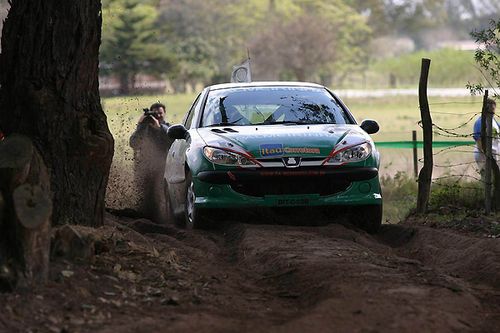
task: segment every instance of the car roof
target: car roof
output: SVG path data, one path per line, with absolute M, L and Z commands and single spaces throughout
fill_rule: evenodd
M 225 83 L 208 86 L 209 90 L 231 89 L 233 88 L 256 87 L 261 87 L 278 86 L 285 87 L 289 86 L 300 87 L 323 88 L 326 88 L 323 86 L 318 84 L 306 82 L 286 81 L 255 81 L 257 82 L 241 83 Z

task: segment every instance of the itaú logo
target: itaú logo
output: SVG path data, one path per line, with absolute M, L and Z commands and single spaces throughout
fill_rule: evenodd
M 285 167 L 290 168 L 295 168 L 300 166 L 301 158 L 299 157 L 283 157 L 282 159 L 285 166 Z

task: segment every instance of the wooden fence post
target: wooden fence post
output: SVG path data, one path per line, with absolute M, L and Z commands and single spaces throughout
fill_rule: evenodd
M 418 159 L 417 140 L 417 134 L 416 130 L 413 130 L 412 133 L 413 151 L 413 157 L 414 175 L 415 179 L 419 178 L 418 177 Z
M 427 95 L 427 87 L 428 77 L 431 60 L 423 58 L 422 61 L 419 85 L 419 101 L 423 133 L 423 143 L 424 161 L 423 166 L 419 173 L 418 182 L 417 213 L 421 214 L 426 212 L 428 205 L 430 195 L 433 165 L 432 140 L 432 120 L 429 107 Z
M 483 153 L 485 157 L 484 179 L 485 187 L 485 213 L 490 215 L 492 206 L 492 190 L 491 192 L 492 185 L 491 180 L 492 162 L 491 158 L 492 148 L 492 115 L 489 111 L 487 106 L 488 94 L 488 90 L 486 90 L 483 99 L 483 103 L 481 115 L 481 148 Z

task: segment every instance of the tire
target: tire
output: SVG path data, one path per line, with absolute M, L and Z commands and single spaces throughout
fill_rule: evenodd
M 185 184 L 186 186 L 185 196 L 186 194 L 184 212 L 185 227 L 188 229 L 210 229 L 212 225 L 211 220 L 209 217 L 209 212 L 206 210 L 202 210 L 196 207 L 194 203 L 196 199 L 196 195 L 194 189 L 194 184 L 191 173 L 187 171 Z
M 371 205 L 359 206 L 353 207 L 350 215 L 351 219 L 351 223 L 363 230 L 371 234 L 376 233 L 379 229 L 381 225 L 382 221 L 383 208 L 382 204 L 378 205 Z
M 160 224 L 164 224 L 168 223 L 169 219 L 169 214 L 170 216 L 168 205 L 169 207 L 168 196 L 168 191 L 165 191 L 165 180 L 159 180 L 154 183 L 154 192 L 155 208 L 153 218 L 153 222 Z
M 163 178 L 163 189 L 165 198 L 167 215 L 167 220 L 168 222 L 172 222 L 175 226 L 181 228 L 185 228 L 185 223 L 184 216 L 182 215 L 177 215 L 174 213 L 172 200 L 169 193 L 168 187 L 168 183 Z

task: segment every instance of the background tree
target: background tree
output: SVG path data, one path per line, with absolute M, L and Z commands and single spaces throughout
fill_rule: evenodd
M 163 43 L 158 42 L 160 29 L 158 19 L 159 15 L 157 9 L 147 2 L 136 0 L 104 0 L 103 16 L 106 23 L 103 29 L 103 44 L 101 50 L 101 58 L 103 74 L 113 74 L 119 78 L 121 94 L 128 94 L 134 86 L 135 80 L 138 74 L 148 74 L 158 77 L 167 72 L 173 73 L 176 62 L 173 52 Z
M 482 30 L 472 32 L 471 34 L 476 40 L 478 47 L 475 53 L 475 60 L 478 65 L 480 70 L 484 77 L 484 82 L 473 83 L 468 82 L 467 86 L 473 94 L 477 93 L 482 94 L 485 88 L 490 88 L 493 92 L 493 97 L 498 98 L 500 97 L 500 60 L 499 56 L 500 52 L 500 20 L 497 19 L 490 22 L 489 28 Z
M 292 0 L 275 3 L 275 8 L 266 19 L 273 23 L 260 30 L 250 44 L 250 50 L 254 57 L 254 66 L 257 77 L 267 79 L 283 79 L 314 80 L 329 84 L 334 80 L 341 81 L 346 74 L 358 70 L 359 63 L 367 63 L 367 39 L 370 35 L 370 29 L 366 24 L 365 19 L 352 8 L 339 1 L 325 2 L 301 0 Z M 287 2 L 289 6 L 282 6 Z
M 175 42 L 173 47 L 177 56 L 177 72 L 173 79 L 176 92 L 185 92 L 186 87 L 189 85 L 193 88 L 198 83 L 205 85 L 210 82 L 211 79 L 217 71 L 217 66 L 214 60 L 215 56 L 215 50 L 210 43 L 200 37 L 192 36 Z
M 256 10 L 247 12 L 241 15 L 239 11 L 243 8 L 253 8 L 253 0 L 246 2 L 239 0 L 213 0 L 209 1 L 187 0 L 162 0 L 160 4 L 161 16 L 161 22 L 165 24 L 165 28 L 161 37 L 161 42 L 174 45 L 175 49 L 182 53 L 177 53 L 180 57 L 181 72 L 177 81 L 183 81 L 187 72 L 199 72 L 202 76 L 199 81 L 205 81 L 204 76 L 209 74 L 211 82 L 224 82 L 229 79 L 232 67 L 246 52 L 246 40 L 263 11 Z M 205 71 L 200 72 L 199 68 L 196 64 L 196 56 L 191 52 L 197 48 L 204 55 L 211 56 L 203 62 L 209 66 L 210 74 Z
M 330 26 L 321 21 L 318 22 L 316 18 L 308 15 L 303 15 L 288 23 L 284 24 L 276 23 L 258 37 L 251 45 L 251 49 L 254 61 L 255 75 L 264 79 L 296 79 L 300 81 L 304 81 L 313 79 L 325 62 L 334 61 L 337 55 L 335 51 L 335 35 L 330 33 Z

